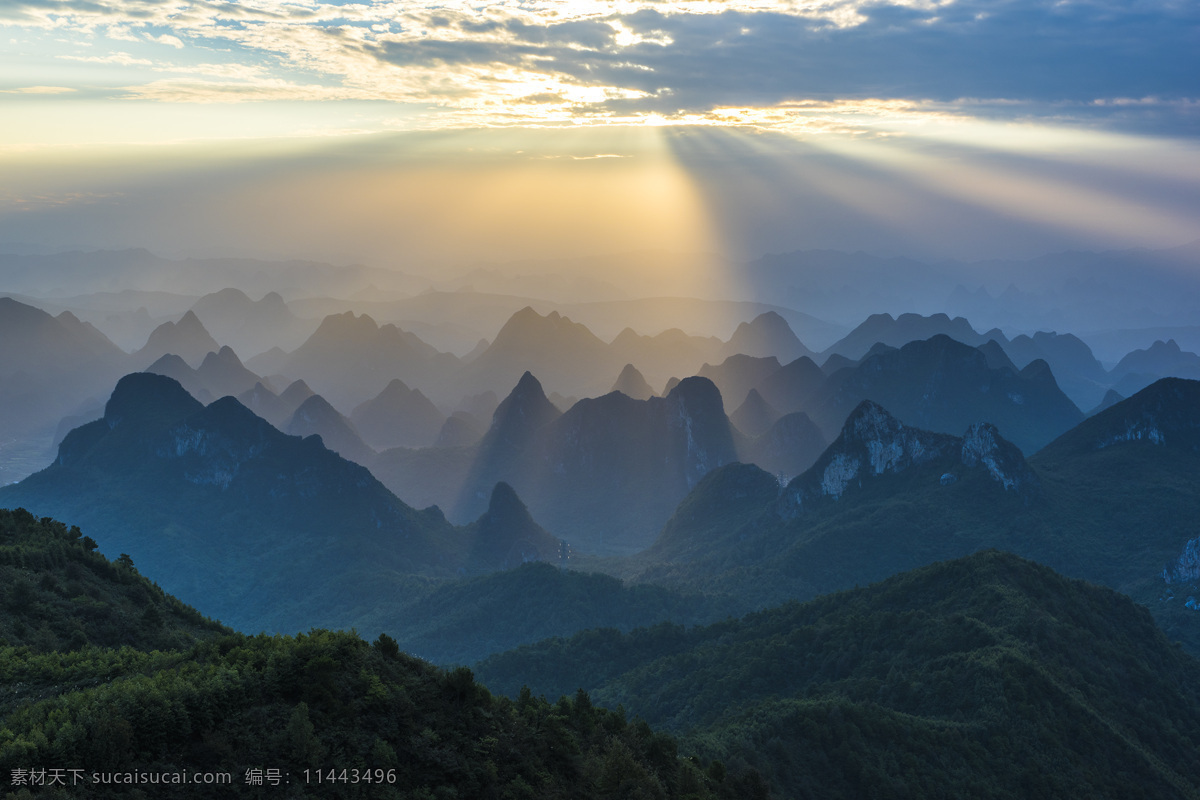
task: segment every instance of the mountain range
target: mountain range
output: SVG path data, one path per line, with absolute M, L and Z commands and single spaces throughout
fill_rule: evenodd
M 1052 566 L 1066 574 L 1113 586 L 1147 606 L 1169 635 L 1200 651 L 1200 629 L 1186 602 L 1200 591 L 1188 561 L 1194 535 L 1186 522 L 1200 512 L 1200 496 L 1187 478 L 1200 468 L 1195 432 L 1200 424 L 1200 382 L 1166 379 L 1086 420 L 1028 459 L 991 424 L 973 424 L 961 438 L 906 426 L 875 403 L 862 402 L 815 465 L 780 489 L 775 477 L 749 465 L 731 465 L 712 472 L 685 498 L 651 549 L 629 561 L 620 573 L 693 591 L 698 586 L 765 603 L 789 597 L 809 597 L 878 579 L 937 560 L 962 556 L 984 547 L 999 547 Z
M 105 408 L 104 417 L 72 431 L 61 444 L 54 464 L 20 483 L 0 489 L 0 503 L 73 520 L 85 527 L 107 553 L 125 552 L 175 594 L 242 629 L 293 630 L 317 624 L 336 625 L 359 624 L 363 630 L 381 628 L 390 610 L 379 598 L 400 595 L 414 575 L 450 576 L 460 569 L 492 569 L 511 564 L 514 551 L 526 558 L 559 559 L 556 539 L 535 533 L 511 510 L 512 498 L 499 494 L 503 507 L 472 529 L 454 529 L 437 508 L 418 512 L 397 499 L 362 467 L 336 456 L 315 435 L 304 439 L 283 434 L 229 396 L 204 407 L 171 378 L 137 372 L 120 380 Z M 521 523 L 512 529 L 503 520 Z

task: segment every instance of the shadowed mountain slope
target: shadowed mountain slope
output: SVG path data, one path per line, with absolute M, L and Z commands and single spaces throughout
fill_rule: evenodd
M 997 426 L 1026 453 L 1031 453 L 1082 420 L 1084 414 L 1061 392 L 1045 362 L 1035 360 L 1018 373 L 989 367 L 985 353 L 942 335 L 923 341 L 914 341 L 897 350 L 887 350 L 868 357 L 852 369 L 839 370 L 809 400 L 805 409 L 826 434 L 837 430 L 850 411 L 864 399 L 876 401 L 909 425 L 955 434 L 974 422 L 987 421 Z
M 1149 607 L 1168 634 L 1200 653 L 1200 621 L 1187 602 L 1200 597 L 1200 570 L 1190 567 L 1196 534 L 1189 521 L 1200 515 L 1200 492 L 1191 477 L 1200 471 L 1200 382 L 1165 380 L 1083 422 L 1026 461 L 991 425 L 974 424 L 962 438 L 907 427 L 872 403 L 864 403 L 847 421 L 840 436 L 809 470 L 795 479 L 771 501 L 749 508 L 722 475 L 730 466 L 709 476 L 681 504 L 653 547 L 628 565 L 627 573 L 685 588 L 701 586 L 767 602 L 788 597 L 804 598 L 874 580 L 939 559 L 958 557 L 985 547 L 999 547 L 1047 564 L 1060 571 L 1119 589 Z M 766 492 L 773 478 L 763 473 L 752 480 Z
M 174 380 L 142 372 L 122 378 L 107 405 L 104 418 L 74 430 L 62 443 L 56 463 L 19 484 L 0 489 L 0 502 L 76 521 L 109 553 L 125 552 L 171 591 L 242 629 L 286 630 L 320 625 L 359 626 L 360 630 L 380 630 L 396 607 L 379 599 L 401 595 L 412 574 L 451 575 L 468 562 L 475 543 L 471 534 L 451 527 L 437 509 L 418 512 L 400 501 L 364 469 L 325 448 L 318 437 L 302 439 L 281 433 L 228 396 L 204 408 Z

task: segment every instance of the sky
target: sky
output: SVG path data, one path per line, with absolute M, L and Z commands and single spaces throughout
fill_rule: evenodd
M 907 0 L 903 2 L 722 0 L 535 0 L 488 3 L 124 0 L 5 0 L 0 18 L 0 241 L 48 248 L 145 246 L 167 255 L 247 255 L 365 261 L 417 271 L 485 261 L 564 258 L 639 250 L 706 253 L 732 259 L 817 247 L 944 259 L 1027 257 L 1065 248 L 1169 247 L 1200 239 L 1200 4 L 1186 0 Z

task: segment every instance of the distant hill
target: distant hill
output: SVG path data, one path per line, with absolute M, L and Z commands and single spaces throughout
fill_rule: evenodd
M 252 391 L 256 385 L 262 384 L 265 380 L 246 368 L 231 347 L 224 346 L 217 352 L 209 352 L 203 358 L 198 368 L 193 369 L 178 355 L 170 353 L 161 357 L 147 367 L 144 371 L 172 378 L 180 383 L 193 397 L 205 403 L 224 396 L 238 396 Z
M 627 363 L 609 391 L 618 391 L 633 399 L 642 400 L 648 399 L 656 394 L 652 387 L 647 383 L 644 377 L 632 363 Z
M 221 347 L 194 312 L 189 310 L 176 322 L 164 322 L 153 330 L 144 346 L 133 354 L 133 362 L 143 367 L 155 362 L 163 356 L 169 354 L 177 355 L 190 366 L 194 365 L 198 367 L 203 358 L 210 352 L 217 352 Z
M 1089 346 L 1075 335 L 1041 331 L 1030 336 L 1020 335 L 1007 342 L 1000 342 L 1017 368 L 1023 368 L 1036 359 L 1044 360 L 1050 367 L 1061 389 L 1081 409 L 1092 408 L 1100 402 L 1112 380 Z
M 851 410 L 864 399 L 874 400 L 910 425 L 948 433 L 957 433 L 976 421 L 992 422 L 1026 453 L 1031 453 L 1082 420 L 1084 415 L 1059 389 L 1047 364 L 1035 360 L 1018 373 L 990 367 L 984 352 L 941 335 L 922 341 L 913 341 L 896 350 L 890 350 L 867 357 L 852 369 L 843 369 L 829 377 L 825 385 L 811 396 L 804 409 L 827 434 L 838 429 Z
M 50 457 L 44 450 L 51 444 L 60 420 L 64 417 L 87 413 L 107 394 L 120 376 L 130 369 L 130 357 L 89 324 L 82 322 L 68 311 L 55 317 L 40 309 L 6 297 L 0 297 L 0 412 L 0 482 L 9 482 L 23 477 L 46 463 Z
M 724 354 L 728 356 L 741 354 L 758 357 L 774 356 L 784 363 L 790 362 L 802 356 L 811 357 L 816 354 L 804 345 L 781 315 L 773 311 L 767 311 L 750 321 L 739 324 L 724 348 Z
M 993 337 L 978 333 L 964 317 L 951 318 L 945 314 L 935 314 L 928 316 L 912 313 L 901 314 L 897 318 L 885 313 L 872 315 L 843 338 L 822 353 L 824 358 L 837 354 L 852 360 L 861 360 L 875 344 L 882 343 L 891 347 L 900 348 L 912 341 L 929 339 L 941 335 L 976 348 Z
M 364 439 L 374 448 L 379 450 L 400 446 L 416 447 L 433 445 L 446 419 L 439 409 L 419 390 L 411 389 L 398 378 L 392 380 L 379 394 L 356 407 L 351 414 L 351 418 Z
M 295 379 L 301 379 L 336 406 L 351 409 L 377 395 L 394 379 L 399 378 L 409 387 L 426 388 L 460 366 L 458 359 L 450 354 L 440 352 L 410 333 L 390 324 L 379 325 L 367 315 L 356 316 L 353 312 L 326 316 L 314 333 L 279 366 L 281 372 Z
M 882 583 L 691 630 L 667 625 L 630 632 L 590 631 L 492 657 L 476 667 L 481 681 L 512 696 L 523 686 L 552 697 L 580 686 L 598 703 L 622 708 L 683 735 L 684 750 L 756 768 L 782 797 L 862 798 L 886 788 L 890 796 L 963 796 L 991 798 L 1193 797 L 1200 793 L 1196 754 L 1200 748 L 1200 663 L 1171 646 L 1143 608 L 1111 590 L 1064 578 L 1047 568 L 994 550 L 899 575 Z
M 737 453 L 739 461 L 756 465 L 786 481 L 810 468 L 828 445 L 828 441 L 817 426 L 804 412 L 794 412 L 780 417 L 764 432 L 756 437 L 737 441 Z
M 290 435 L 300 437 L 319 436 L 324 446 L 350 461 L 369 467 L 376 452 L 366 444 L 351 421 L 335 409 L 321 395 L 312 395 L 298 407 L 283 430 Z
M 294 412 L 277 394 L 261 382 L 256 382 L 255 386 L 236 396 L 238 401 L 258 416 L 266 420 L 276 427 L 282 430 L 286 425 L 288 420 Z
M 315 331 L 318 323 L 312 320 L 303 320 L 293 314 L 281 296 L 275 291 L 268 292 L 257 301 L 253 301 L 241 289 L 225 288 L 220 291 L 204 295 L 190 308 L 209 330 L 218 332 L 222 342 L 247 355 L 256 355 L 277 346 L 288 352 L 297 347 Z
M 730 420 L 740 432 L 751 437 L 756 437 L 766 432 L 782 415 L 764 399 L 757 389 L 751 388 L 742 404 L 730 414 Z
M 713 382 L 721 393 L 722 398 L 727 398 L 732 408 L 736 408 L 744 402 L 750 390 L 780 370 L 781 366 L 779 360 L 773 356 L 765 357 L 756 357 L 738 354 L 730 356 L 717 365 L 705 364 L 696 374 Z
M 523 373 L 531 372 L 555 390 L 565 394 L 596 395 L 607 389 L 606 376 L 614 374 L 622 367 L 608 345 L 584 326 L 553 311 L 543 317 L 529 306 L 512 316 L 500 330 L 486 350 L 463 369 L 464 393 L 515 385 Z
M 1165 342 L 1160 340 L 1148 348 L 1129 352 L 1113 369 L 1111 375 L 1114 382 L 1113 389 L 1126 396 L 1133 394 L 1162 377 L 1200 379 L 1200 355 L 1183 351 L 1173 339 Z

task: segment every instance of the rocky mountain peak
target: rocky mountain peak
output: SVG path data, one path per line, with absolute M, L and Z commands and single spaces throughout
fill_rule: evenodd
M 515 521 L 523 522 L 532 520 L 526 506 L 521 500 L 514 489 L 507 482 L 501 481 L 494 486 L 489 502 L 487 513 L 495 522 L 503 524 Z
M 643 400 L 652 397 L 655 393 L 642 374 L 633 364 L 626 364 L 612 387 L 611 391 L 618 391 L 634 399 Z
M 962 440 L 961 461 L 967 467 L 984 466 L 992 478 L 1001 484 L 1006 490 L 1011 489 L 1016 490 L 1036 482 L 1036 477 L 1025 461 L 1020 451 L 1017 447 L 1001 437 L 996 427 L 989 423 L 976 423 L 969 427 Z
M 527 562 L 555 560 L 559 556 L 560 542 L 537 523 L 522 500 L 508 483 L 501 481 L 496 483 L 492 491 L 488 508 L 475 524 L 477 538 L 472 551 L 471 565 L 477 569 L 508 569 Z
M 503 446 L 524 444 L 533 431 L 560 416 L 561 412 L 547 399 L 540 381 L 526 370 L 512 391 L 496 408 L 487 437 L 488 446 Z
M 289 405 L 297 407 L 307 399 L 315 394 L 313 390 L 302 379 L 298 379 L 287 386 L 279 398 Z
M 226 345 L 219 348 L 219 350 L 209 352 L 202 363 L 200 368 L 201 370 L 214 367 L 218 364 L 228 367 L 233 366 L 240 368 L 244 366 L 241 360 L 230 346 Z
M 731 426 L 725 414 L 721 394 L 713 382 L 703 377 L 694 376 L 681 380 L 666 397 L 666 404 L 669 427 L 684 434 L 680 439 L 682 450 L 677 456 L 682 461 L 688 488 L 692 487 L 712 469 L 737 460 Z

